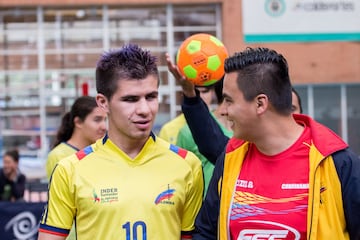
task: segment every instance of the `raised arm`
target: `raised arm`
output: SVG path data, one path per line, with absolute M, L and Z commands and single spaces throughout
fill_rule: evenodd
M 168 69 L 182 88 L 184 97 L 182 106 L 182 110 L 186 119 L 188 125 L 192 133 L 194 140 L 197 145 L 200 152 L 203 155 L 211 162 L 215 164 L 217 158 L 224 150 L 227 143 L 228 139 L 224 134 L 217 122 L 212 116 L 207 106 L 200 97 L 199 92 L 195 89 L 195 85 L 182 76 L 177 67 L 171 60 L 171 59 L 167 53 L 166 57 Z

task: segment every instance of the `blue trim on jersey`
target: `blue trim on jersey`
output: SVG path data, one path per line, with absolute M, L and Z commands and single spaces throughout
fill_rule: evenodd
M 109 138 L 107 133 L 106 133 L 102 140 L 102 144 L 105 144 L 108 139 Z M 156 135 L 152 132 L 150 132 L 150 137 L 154 140 L 152 141 L 156 141 Z
M 77 151 L 81 150 L 76 147 L 72 145 L 67 142 L 62 142 L 65 144 Z
M 83 151 L 85 154 L 86 155 L 91 154 L 89 153 L 93 152 L 93 149 L 91 145 L 88 146 L 83 149 Z
M 103 146 L 106 142 L 108 138 L 108 134 L 106 133 L 102 140 L 102 141 Z
M 152 132 L 150 132 L 150 137 L 152 137 L 153 141 L 156 141 L 156 135 Z
M 81 150 L 75 153 L 76 157 L 77 155 L 78 160 L 81 160 L 86 156 L 93 152 L 92 146 L 90 145 Z
M 182 148 L 172 144 L 171 143 L 169 149 L 174 152 L 178 155 L 184 159 L 185 159 L 188 152 L 188 151 Z
M 50 198 L 50 190 L 52 179 L 53 174 L 58 165 L 58 163 L 57 163 L 54 168 L 51 174 L 48 185 L 47 198 L 46 206 L 48 205 Z M 42 214 L 41 219 L 45 218 L 46 219 L 48 218 L 48 211 L 44 211 Z M 46 222 L 46 220 L 44 221 Z
M 70 230 L 68 229 L 64 229 L 51 226 L 43 224 L 40 223 L 39 229 L 41 229 L 45 232 L 52 233 L 58 233 L 60 235 L 67 236 L 69 234 Z
M 177 154 L 178 154 L 179 150 L 179 147 L 175 145 L 171 144 L 170 145 L 169 149 Z

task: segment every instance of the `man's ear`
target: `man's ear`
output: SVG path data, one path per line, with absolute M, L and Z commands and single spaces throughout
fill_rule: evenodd
M 104 110 L 104 111 L 108 113 L 108 99 L 102 94 L 97 94 L 96 97 L 96 101 L 98 106 Z
M 256 103 L 257 113 L 260 114 L 264 113 L 267 109 L 269 104 L 269 101 L 267 95 L 263 94 L 258 94 L 260 95 L 256 96 L 255 101 Z

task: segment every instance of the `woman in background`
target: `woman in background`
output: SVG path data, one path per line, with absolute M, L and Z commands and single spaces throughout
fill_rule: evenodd
M 3 157 L 3 167 L 0 172 L 0 201 L 12 201 L 12 202 L 16 201 L 23 200 L 25 188 L 26 179 L 25 175 L 20 172 L 19 167 L 19 153 L 17 149 L 6 151 Z
M 100 108 L 98 106 L 94 97 L 87 96 L 83 96 L 76 99 L 72 106 L 70 111 L 63 116 L 61 125 L 58 130 L 55 142 L 52 149 L 48 155 L 46 166 L 47 177 L 50 179 L 51 174 L 58 161 L 72 154 L 93 143 L 98 139 L 103 137 L 106 131 L 106 113 Z
M 46 166 L 47 177 L 50 179 L 53 170 L 58 162 L 62 159 L 76 152 L 93 143 L 98 139 L 103 137 L 106 131 L 106 122 L 107 116 L 106 112 L 99 107 L 98 106 L 94 97 L 86 96 L 78 97 L 73 104 L 70 111 L 63 116 L 61 125 L 58 130 L 55 142 L 52 149 L 48 155 Z M 75 240 L 76 238 L 75 227 L 73 226 L 66 240 Z

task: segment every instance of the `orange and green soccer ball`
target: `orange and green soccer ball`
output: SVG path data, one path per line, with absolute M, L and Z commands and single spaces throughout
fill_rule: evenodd
M 177 65 L 181 73 L 189 80 L 198 86 L 208 86 L 213 84 L 219 80 L 224 76 L 224 62 L 228 55 L 227 51 L 223 43 L 215 37 L 211 35 L 203 33 L 199 33 L 188 37 L 181 45 L 177 53 L 176 60 Z

